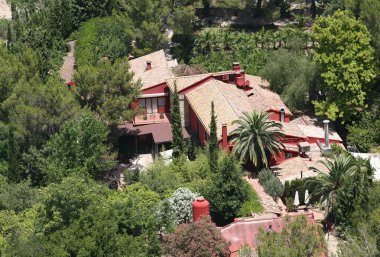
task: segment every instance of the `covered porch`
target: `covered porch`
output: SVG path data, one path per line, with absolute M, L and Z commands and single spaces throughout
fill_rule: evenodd
M 168 122 L 162 122 L 164 123 L 159 123 L 143 125 L 135 125 L 132 123 L 125 124 L 118 127 L 121 131 L 121 135 L 119 139 L 119 147 L 123 153 L 127 153 L 127 155 L 145 154 L 149 153 L 156 156 L 163 147 L 166 149 L 170 149 L 173 138 L 171 127 L 171 124 Z M 186 128 L 182 128 L 182 132 L 185 139 L 189 137 L 189 133 Z

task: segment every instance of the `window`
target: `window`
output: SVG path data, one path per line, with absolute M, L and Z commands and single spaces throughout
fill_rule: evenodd
M 146 104 L 145 106 L 145 99 L 138 99 L 138 106 L 141 108 L 145 108 Z
M 162 97 L 158 98 L 158 106 L 161 107 L 165 107 L 166 105 L 166 98 L 165 97 Z

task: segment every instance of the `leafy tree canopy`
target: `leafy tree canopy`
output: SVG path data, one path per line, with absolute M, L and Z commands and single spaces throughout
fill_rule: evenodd
M 366 26 L 352 16 L 349 12 L 337 11 L 330 17 L 319 17 L 311 29 L 313 38 L 317 43 L 313 57 L 314 62 L 320 65 L 323 82 L 320 98 L 314 102 L 317 115 L 325 116 L 333 120 L 341 119 L 342 121 L 346 121 L 356 114 L 357 111 L 365 106 L 366 95 L 370 92 L 372 82 L 376 75 L 374 57 L 374 51 L 370 44 L 371 38 Z
M 128 71 L 129 66 L 127 57 L 122 59 L 118 59 L 113 63 L 107 60 L 102 60 L 97 63 L 96 66 L 90 66 L 88 65 L 80 67 L 74 75 L 74 80 L 79 88 L 78 99 L 83 107 L 88 107 L 93 111 L 99 115 L 101 119 L 109 123 L 119 123 L 122 121 L 130 121 L 135 113 L 130 107 L 131 102 L 136 99 L 140 92 L 140 83 L 133 80 L 133 74 Z

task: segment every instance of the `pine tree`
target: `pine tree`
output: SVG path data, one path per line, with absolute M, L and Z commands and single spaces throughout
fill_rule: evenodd
M 217 131 L 216 122 L 216 118 L 214 108 L 214 104 L 212 101 L 211 106 L 211 115 L 210 132 L 209 151 L 209 161 L 210 169 L 212 172 L 216 172 L 218 168 L 218 149 L 219 151 L 218 144 Z
M 177 85 L 175 83 L 175 90 L 173 96 L 173 107 L 171 111 L 172 125 L 171 124 L 173 139 L 172 147 L 173 149 L 173 154 L 172 154 L 174 158 L 178 158 L 183 152 L 184 145 L 183 143 L 184 141 L 182 131 L 182 124 L 181 119 L 180 106 L 179 97 L 177 89 Z

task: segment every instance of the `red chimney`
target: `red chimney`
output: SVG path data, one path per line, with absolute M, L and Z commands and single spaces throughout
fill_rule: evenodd
M 233 62 L 233 71 L 240 71 L 240 63 L 238 62 Z
M 210 213 L 210 206 L 208 201 L 202 197 L 198 197 L 192 204 L 193 208 L 193 220 L 194 222 L 201 218 L 202 216 L 211 214 Z
M 152 69 L 152 61 L 146 61 L 146 69 L 147 71 Z
M 222 124 L 222 148 L 224 149 L 228 149 L 227 129 L 227 124 Z

